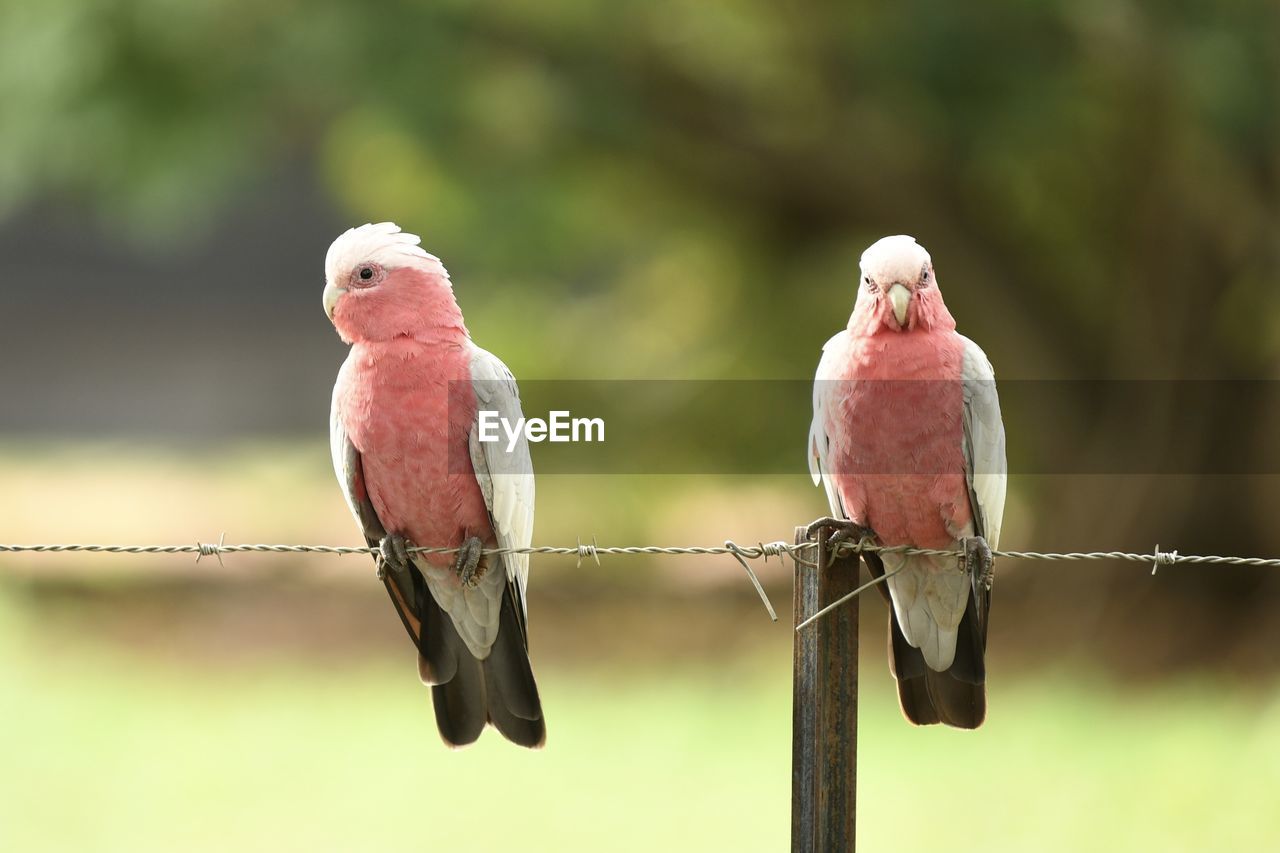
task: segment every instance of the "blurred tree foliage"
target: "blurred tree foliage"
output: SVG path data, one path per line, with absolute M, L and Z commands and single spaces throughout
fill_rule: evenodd
M 351 220 L 393 219 L 418 232 L 454 271 L 470 317 L 526 377 L 801 377 L 812 371 L 821 342 L 841 325 L 854 296 L 858 253 L 883 233 L 913 233 L 933 252 L 948 301 L 966 333 L 983 343 L 1002 377 L 1275 377 L 1280 340 L 1280 7 L 1272 0 L 1038 0 L 773 3 L 765 0 L 494 3 L 451 0 L 379 3 L 120 0 L 1 0 L 0 13 L 0 203 L 11 212 L 30 199 L 54 197 L 95 205 L 110 226 L 162 241 L 207 216 L 224 213 L 288 163 L 305 162 Z M 1235 549 L 1277 542 L 1263 518 L 1238 508 L 1254 500 L 1229 483 L 1183 492 L 1137 483 L 1105 490 L 1116 534 L 1225 524 L 1205 541 Z M 1097 520 L 1098 506 L 1059 500 L 1027 483 L 1045 546 Z M 1169 399 L 1170 417 L 1202 417 L 1206 448 L 1219 441 L 1271 442 L 1265 408 L 1230 425 Z M 803 434 L 807 413 L 756 414 L 762 427 Z M 1035 423 L 1011 424 L 1013 457 L 1035 453 Z M 1126 425 L 1090 410 L 1100 441 Z
M 1158 3 L 1000 0 L 980 5 L 918 0 L 896 4 L 727 2 L 355 3 L 6 0 L 0 20 L 0 198 L 8 209 L 37 194 L 68 193 L 90 200 L 115 222 L 169 228 L 234 201 L 288 158 L 307 158 L 352 218 L 394 218 L 417 229 L 478 290 L 501 284 L 503 317 L 551 325 L 550 341 L 609 331 L 588 365 L 567 345 L 535 358 L 544 373 L 698 375 L 807 373 L 818 337 L 842 318 L 860 248 L 887 230 L 916 233 L 934 252 L 953 308 L 1008 375 L 1210 375 L 1266 372 L 1280 349 L 1280 290 L 1275 287 L 1280 219 L 1280 12 L 1271 0 Z

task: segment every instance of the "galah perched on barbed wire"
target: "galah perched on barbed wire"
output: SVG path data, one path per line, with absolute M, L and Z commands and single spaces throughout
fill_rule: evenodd
M 481 406 L 514 424 L 522 416 L 516 382 L 503 362 L 471 341 L 443 264 L 419 246 L 419 238 L 388 222 L 352 228 L 337 238 L 326 255 L 324 307 L 342 339 L 352 345 L 334 389 L 330 431 L 334 465 L 345 496 L 368 544 L 378 547 L 377 569 L 417 650 L 420 678 L 431 686 L 437 724 L 445 743 L 456 747 L 474 742 L 488 722 L 514 743 L 535 748 L 545 743 L 545 723 L 526 647 L 528 554 L 485 554 L 482 549 L 528 547 L 532 539 L 534 484 L 528 445 L 523 435 L 516 444 L 478 442 L 476 424 Z M 460 549 L 457 554 L 427 554 L 411 551 L 416 546 Z
M 877 241 L 861 256 L 861 284 L 847 328 L 826 342 L 816 377 L 809 455 L 814 481 L 825 486 L 833 518 L 815 522 L 810 531 L 834 540 L 869 539 L 880 545 L 963 550 L 965 561 L 943 556 L 863 553 L 889 600 L 889 655 L 904 715 L 913 723 L 977 728 L 986 715 L 985 654 L 992 572 L 991 549 L 997 549 L 1006 491 L 1005 439 L 991 364 L 977 344 L 955 332 L 955 322 L 943 302 L 929 254 L 909 236 L 892 236 Z

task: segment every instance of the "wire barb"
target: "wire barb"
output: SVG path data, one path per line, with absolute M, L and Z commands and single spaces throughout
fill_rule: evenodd
M 577 559 L 576 568 L 580 568 L 584 557 L 591 557 L 595 562 L 598 567 L 602 565 L 598 553 L 598 542 L 593 535 L 591 544 L 584 544 L 579 536 L 577 539 Z
M 1154 576 L 1161 565 L 1175 565 L 1179 558 L 1178 552 L 1175 550 L 1168 552 L 1162 552 L 1158 543 L 1154 550 L 1152 571 L 1150 575 Z
M 197 541 L 196 546 L 198 550 L 195 562 L 199 563 L 202 558 L 208 556 L 213 556 L 217 558 L 220 566 L 225 567 L 222 558 L 222 549 L 225 544 L 226 534 L 224 530 L 220 536 L 219 540 L 216 544 L 202 543 Z
M 724 545 L 745 570 L 758 595 L 761 599 L 772 621 L 777 622 L 778 618 L 770 600 L 756 574 L 744 558 L 758 556 L 763 559 L 767 560 L 769 553 L 762 542 L 755 555 L 750 555 L 730 539 L 726 539 Z

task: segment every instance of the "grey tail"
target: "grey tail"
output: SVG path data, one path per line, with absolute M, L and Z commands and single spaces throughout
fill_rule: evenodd
M 466 659 L 458 659 L 456 673 L 448 682 L 432 685 L 431 690 L 437 725 L 441 737 L 448 746 L 455 748 L 471 744 L 477 740 L 487 722 L 484 714 L 485 688 L 480 664 L 463 648 Z
M 528 655 L 527 634 L 521 595 L 514 581 L 507 585 L 503 600 L 498 635 L 488 657 L 481 663 L 484 683 L 487 689 L 487 718 L 503 736 L 514 743 L 530 748 L 538 748 L 544 745 L 546 734 L 539 694 Z
M 901 709 L 907 720 L 916 725 L 942 724 L 963 729 L 977 729 L 986 717 L 985 662 L 986 631 L 989 590 L 973 588 L 958 630 L 956 652 L 952 664 L 946 671 L 938 672 L 928 667 L 920 650 L 908 644 L 891 605 L 889 609 L 889 665 L 897 683 Z M 864 554 L 873 575 L 878 576 L 885 572 L 877 555 Z
M 487 722 L 495 726 L 508 740 L 534 749 L 545 743 L 545 728 L 539 696 L 528 657 L 526 632 L 520 594 L 514 583 L 509 583 L 504 593 L 498 633 L 489 657 L 482 661 L 473 657 L 453 623 L 430 594 L 419 571 L 415 568 L 400 577 L 387 573 L 386 585 L 409 634 L 419 649 L 418 666 L 421 681 L 432 686 L 432 699 L 439 733 L 449 747 L 460 747 L 476 742 Z

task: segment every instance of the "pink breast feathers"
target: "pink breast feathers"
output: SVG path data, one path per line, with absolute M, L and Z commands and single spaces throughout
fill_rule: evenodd
M 948 548 L 969 529 L 971 518 L 963 454 L 963 385 L 961 380 L 962 340 L 954 333 L 945 337 L 940 347 L 936 336 L 894 334 L 849 337 L 850 357 L 836 360 L 847 367 L 833 381 L 838 383 L 826 424 L 833 452 L 830 463 L 842 500 L 852 519 L 874 528 L 883 544 Z
M 340 411 L 350 439 L 361 454 L 369 497 L 385 528 L 425 547 L 457 547 L 468 536 L 479 536 L 488 545 L 496 544 L 484 500 L 470 463 L 467 442 L 477 405 L 469 380 L 469 354 L 466 347 L 401 338 L 391 341 L 355 345 L 340 378 Z M 451 566 L 452 555 L 429 555 L 429 562 Z

